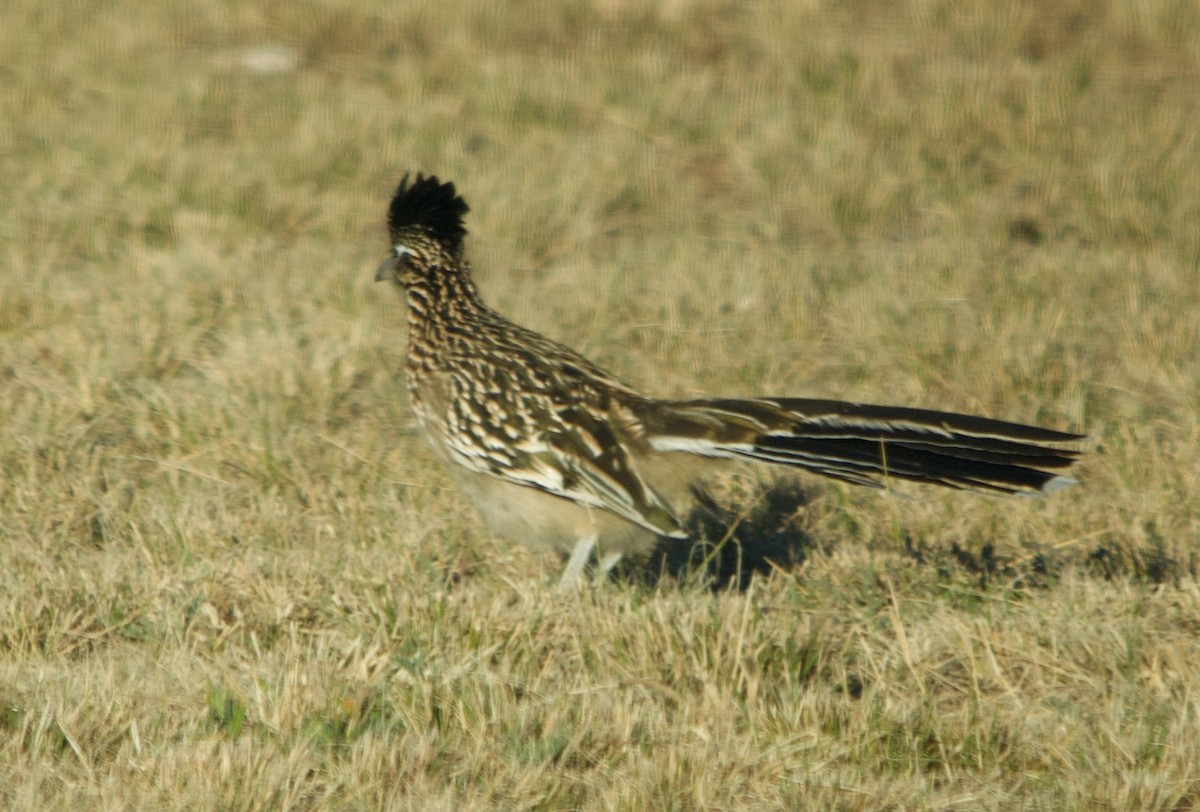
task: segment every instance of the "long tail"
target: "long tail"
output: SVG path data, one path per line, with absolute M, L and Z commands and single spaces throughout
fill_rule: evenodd
M 641 415 L 649 443 L 658 451 L 681 451 L 712 457 L 734 457 L 794 466 L 856 484 L 878 487 L 890 476 L 949 487 L 1004 493 L 1049 493 L 1077 482 L 1057 472 L 1070 468 L 1081 452 L 1058 446 L 1083 440 L 1081 435 L 962 414 L 824 400 L 761 398 L 647 402 Z

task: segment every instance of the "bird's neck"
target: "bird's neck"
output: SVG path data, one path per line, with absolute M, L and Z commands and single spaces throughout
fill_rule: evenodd
M 411 284 L 407 289 L 409 340 L 409 364 L 420 366 L 429 364 L 437 356 L 438 348 L 455 342 L 456 337 L 475 332 L 481 324 L 489 320 L 490 311 L 482 301 L 468 274 L 445 273 Z

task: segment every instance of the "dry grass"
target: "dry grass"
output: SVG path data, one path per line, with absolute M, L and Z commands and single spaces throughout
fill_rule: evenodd
M 17 3 L 4 14 L 0 141 L 0 805 L 14 809 L 1084 808 L 1182 809 L 1200 806 L 1200 589 L 1196 580 L 1200 475 L 1200 16 L 1192 2 L 882 3 L 585 2 L 346 4 Z M 473 205 L 471 249 L 485 294 L 505 313 L 573 344 L 656 394 L 812 394 L 969 410 L 1089 431 L 1095 440 L 1078 488 L 1041 502 L 904 491 L 911 499 L 807 482 L 801 511 L 781 518 L 797 562 L 715 593 L 698 578 L 622 582 L 563 598 L 547 588 L 555 563 L 487 538 L 414 435 L 399 378 L 404 346 L 402 304 L 369 280 L 383 249 L 382 210 L 400 172 L 411 167 L 454 178 Z

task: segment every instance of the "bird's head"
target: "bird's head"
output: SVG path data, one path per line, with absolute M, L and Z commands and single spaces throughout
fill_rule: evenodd
M 467 232 L 462 217 L 469 210 L 466 202 L 457 194 L 453 183 L 442 184 L 435 176 L 424 177 L 419 173 L 410 185 L 407 172 L 392 199 L 388 213 L 388 225 L 392 248 L 391 253 L 377 269 L 375 281 L 391 280 L 406 288 L 439 282 L 439 277 L 456 273 L 462 264 L 463 239 Z

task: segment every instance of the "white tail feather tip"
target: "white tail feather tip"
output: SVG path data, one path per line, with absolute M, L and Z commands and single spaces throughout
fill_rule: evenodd
M 1061 476 L 1055 476 L 1044 484 L 1040 490 L 1044 493 L 1053 493 L 1078 484 L 1078 480 L 1069 477 Z

